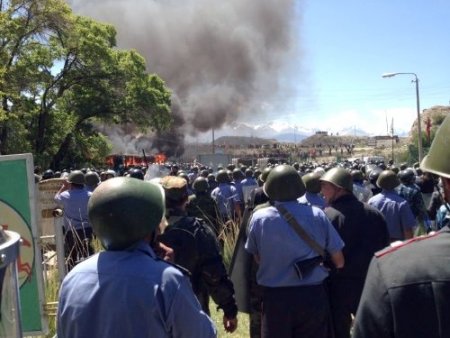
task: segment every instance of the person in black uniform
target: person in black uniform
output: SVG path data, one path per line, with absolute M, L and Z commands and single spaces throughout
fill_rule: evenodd
M 171 176 L 165 176 L 160 182 L 165 192 L 166 218 L 168 224 L 163 233 L 159 238 L 160 242 L 174 250 L 174 262 L 191 272 L 191 279 L 192 287 L 205 313 L 209 314 L 209 294 L 217 305 L 224 312 L 223 323 L 225 331 L 232 332 L 237 328 L 237 307 L 234 295 L 234 288 L 225 268 L 217 239 L 212 229 L 202 219 L 188 216 L 186 210 L 186 205 L 188 201 L 187 181 L 181 177 Z
M 345 244 L 343 251 L 346 264 L 338 273 L 332 272 L 329 279 L 330 302 L 334 328 L 335 338 L 349 338 L 352 321 L 351 315 L 356 313 L 370 261 L 375 252 L 389 245 L 389 234 L 384 216 L 376 209 L 358 200 L 352 192 L 353 186 L 353 180 L 350 172 L 343 168 L 337 167 L 328 171 L 320 178 L 323 193 L 329 207 L 325 208 L 325 213 L 338 232 Z
M 353 338 L 360 338 L 439 338 L 450 337 L 450 228 L 446 225 L 441 231 L 409 240 L 402 245 L 386 249 L 377 253 L 371 262 L 359 307 L 356 315 Z M 450 131 L 450 117 L 448 115 L 437 132 L 428 154 L 421 162 L 421 169 L 440 176 L 442 181 L 445 200 L 450 202 L 450 148 L 448 148 Z

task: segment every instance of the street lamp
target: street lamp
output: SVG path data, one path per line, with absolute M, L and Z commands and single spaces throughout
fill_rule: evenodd
M 397 75 L 413 75 L 415 79 L 411 82 L 415 82 L 416 88 L 416 96 L 417 116 L 417 121 L 418 143 L 418 150 L 419 162 L 421 162 L 423 158 L 422 136 L 421 127 L 420 107 L 419 90 L 419 80 L 416 74 L 411 72 L 398 72 L 396 73 L 386 73 L 381 76 L 384 78 L 388 78 L 393 77 Z

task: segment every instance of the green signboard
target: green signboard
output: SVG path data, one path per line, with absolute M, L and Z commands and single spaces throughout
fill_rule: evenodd
M 21 237 L 20 256 L 17 263 L 19 278 L 21 305 L 22 328 L 24 335 L 35 335 L 45 333 L 47 327 L 44 317 L 43 310 L 44 298 L 43 285 L 42 264 L 36 220 L 35 187 L 33 169 L 33 158 L 31 154 L 21 154 L 0 156 L 0 224 L 3 228 L 17 232 Z

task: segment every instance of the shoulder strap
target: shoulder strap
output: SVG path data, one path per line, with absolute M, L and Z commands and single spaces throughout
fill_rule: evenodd
M 325 257 L 325 252 L 323 248 L 312 238 L 306 232 L 297 221 L 293 215 L 283 206 L 281 205 L 277 205 L 276 207 L 277 209 L 283 217 L 289 224 L 299 236 L 301 238 L 315 251 L 320 255 L 320 256 Z

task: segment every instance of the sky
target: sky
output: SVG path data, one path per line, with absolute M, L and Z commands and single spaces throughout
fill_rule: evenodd
M 301 44 L 302 55 L 295 73 L 298 77 L 296 93 L 267 104 L 266 120 L 270 120 L 275 105 L 283 106 L 277 122 L 330 131 L 338 131 L 344 128 L 358 128 L 377 134 L 386 134 L 388 119 L 389 129 L 394 119 L 394 132 L 408 131 L 417 115 L 414 75 L 399 75 L 389 78 L 382 78 L 382 74 L 392 72 L 413 72 L 419 79 L 420 110 L 437 105 L 450 105 L 450 45 L 449 41 L 450 25 L 450 0 L 422 0 L 310 0 L 297 3 L 297 16 L 296 35 Z
M 118 47 L 123 48 L 135 48 L 146 57 L 149 70 L 159 73 L 177 94 L 174 102 L 180 105 L 179 113 L 184 115 L 185 124 L 198 131 L 235 121 L 255 125 L 268 123 L 281 126 L 289 125 L 299 129 L 322 130 L 334 133 L 346 129 L 360 129 L 372 134 L 385 135 L 394 120 L 394 133 L 403 134 L 409 131 L 417 115 L 414 75 L 400 75 L 390 78 L 382 78 L 382 74 L 392 72 L 415 73 L 419 79 L 420 109 L 450 104 L 450 0 L 231 0 L 219 3 L 208 0 L 129 0 L 125 2 L 118 0 L 68 0 L 75 11 L 115 25 L 118 32 Z

